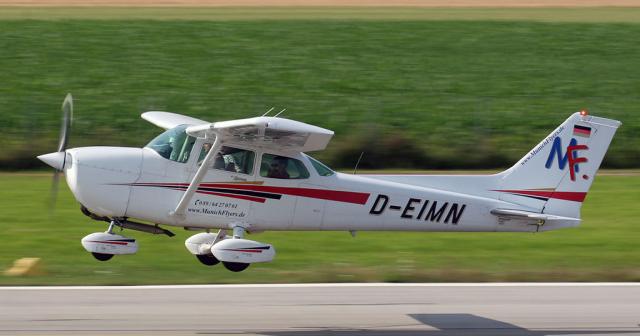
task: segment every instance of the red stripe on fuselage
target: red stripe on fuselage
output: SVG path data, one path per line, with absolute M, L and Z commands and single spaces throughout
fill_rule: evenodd
M 345 191 L 321 189 L 307 188 L 282 187 L 245 184 L 223 183 L 201 183 L 200 186 L 205 187 L 215 187 L 231 189 L 257 191 L 274 193 L 320 199 L 332 201 L 365 205 L 370 195 L 369 193 Z M 189 183 L 137 183 L 133 185 L 144 186 L 163 186 L 180 190 L 184 188 L 188 187 Z M 264 199 L 258 200 L 259 198 L 249 196 L 224 194 L 225 197 L 232 197 L 260 202 L 264 204 Z M 214 193 L 198 191 L 200 193 L 208 193 L 215 195 Z
M 219 196 L 234 198 L 246 200 L 255 202 L 264 203 L 266 199 L 262 198 L 243 195 L 229 194 L 216 192 L 204 191 L 197 191 L 198 193 Z
M 528 190 L 495 190 L 495 191 L 511 193 L 534 196 L 544 197 L 564 200 L 578 202 L 583 202 L 586 197 L 587 192 L 568 192 L 550 191 Z
M 243 249 L 242 249 L 223 249 L 227 251 L 239 252 L 256 253 L 262 253 L 262 250 Z
M 128 245 L 128 242 L 109 241 L 90 241 L 88 242 L 97 243 L 106 244 L 123 245 Z

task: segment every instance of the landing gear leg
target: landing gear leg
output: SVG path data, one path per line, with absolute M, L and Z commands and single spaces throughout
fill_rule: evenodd
M 237 226 L 233 227 L 233 238 L 236 239 L 241 239 L 243 238 L 246 231 L 245 228 L 244 228 L 240 226 Z
M 111 234 L 113 234 L 113 230 L 116 224 L 115 225 L 115 220 L 112 220 L 109 225 L 108 229 L 107 229 L 106 233 Z

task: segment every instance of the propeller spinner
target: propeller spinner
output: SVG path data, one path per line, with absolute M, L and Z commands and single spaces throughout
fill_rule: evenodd
M 51 197 L 50 205 L 52 209 L 55 204 L 57 197 L 59 178 L 60 173 L 64 170 L 66 162 L 67 153 L 65 152 L 68 141 L 73 115 L 73 99 L 71 94 L 69 93 L 65 98 L 62 105 L 62 122 L 58 147 L 58 151 L 52 153 L 40 155 L 37 158 L 49 165 L 55 169 L 52 180 Z

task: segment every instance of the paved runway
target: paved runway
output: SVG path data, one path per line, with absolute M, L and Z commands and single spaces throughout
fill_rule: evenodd
M 495 335 L 640 335 L 640 284 L 351 284 L 318 285 L 159 286 L 143 287 L 80 287 L 0 288 L 0 335 L 218 335 L 222 334 L 292 336 L 331 335 L 339 336 L 392 335 L 404 336 Z

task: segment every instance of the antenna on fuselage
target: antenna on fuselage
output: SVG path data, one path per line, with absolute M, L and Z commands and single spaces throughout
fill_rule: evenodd
M 272 117 L 278 117 L 279 115 L 285 111 L 286 111 L 286 108 L 283 109 L 275 115 Z
M 360 155 L 358 159 L 354 168 L 353 174 L 355 175 L 357 173 L 357 169 L 362 158 L 364 154 L 364 150 Z
M 272 107 L 262 115 L 264 117 L 265 116 L 273 110 L 274 110 L 275 107 Z

